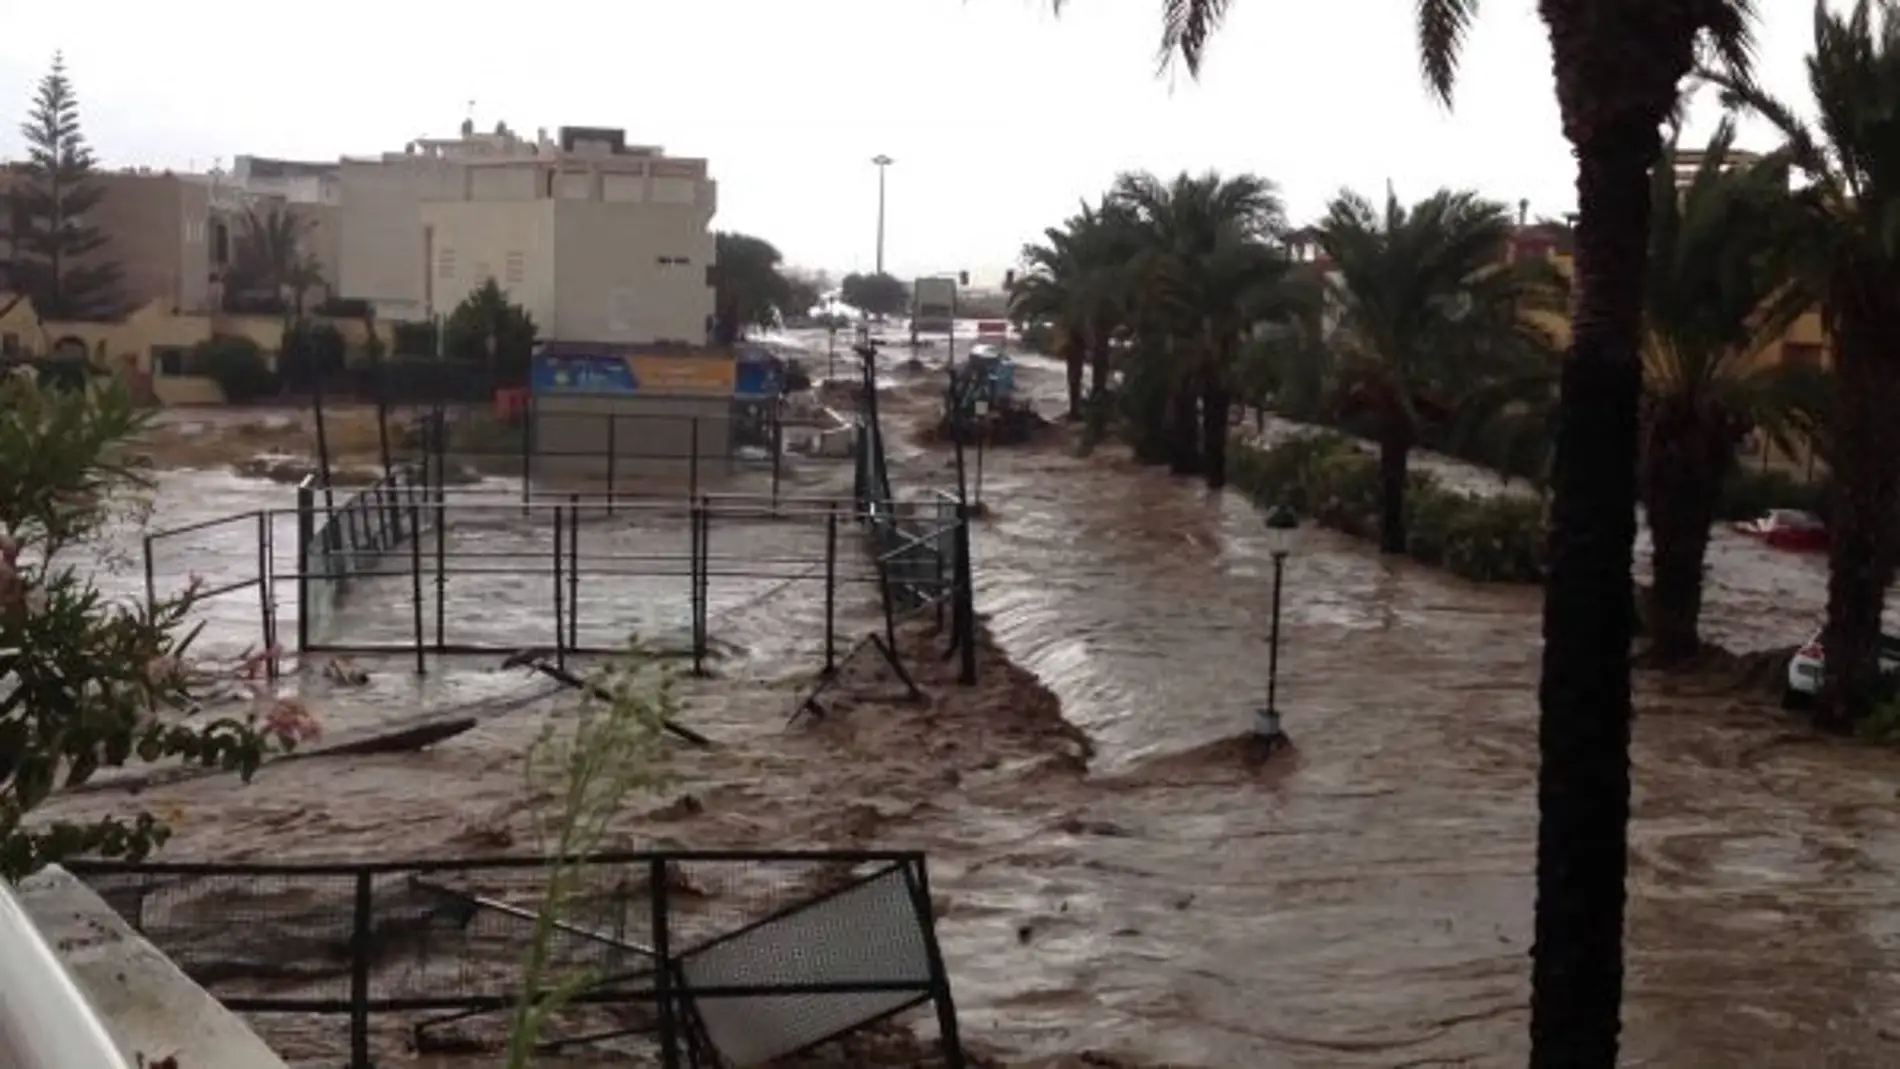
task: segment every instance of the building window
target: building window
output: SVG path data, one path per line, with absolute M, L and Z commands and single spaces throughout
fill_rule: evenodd
M 186 365 L 187 350 L 177 347 L 169 347 L 153 346 L 152 351 L 152 365 L 157 375 L 165 376 L 181 376 L 186 374 Z
M 523 283 L 525 276 L 525 258 L 523 253 L 519 251 L 511 251 L 506 254 L 505 261 L 505 280 L 507 284 L 516 285 Z
M 445 280 L 453 280 L 456 275 L 456 265 L 454 249 L 445 246 L 438 253 L 438 277 Z

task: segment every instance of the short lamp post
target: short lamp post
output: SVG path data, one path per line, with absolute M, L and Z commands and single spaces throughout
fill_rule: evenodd
M 1269 550 L 1273 564 L 1273 575 L 1267 695 L 1266 706 L 1256 711 L 1254 732 L 1271 746 L 1287 742 L 1277 704 L 1277 678 L 1280 637 L 1281 599 L 1285 562 L 1295 547 L 1299 537 L 1299 517 L 1289 506 L 1279 504 L 1270 511 L 1265 521 Z

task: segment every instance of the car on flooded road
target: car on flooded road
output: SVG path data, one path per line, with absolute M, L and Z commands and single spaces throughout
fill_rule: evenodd
M 1804 709 L 1812 706 L 1821 688 L 1825 663 L 1822 636 L 1823 629 L 1818 628 L 1790 659 L 1782 697 L 1782 708 L 1793 710 Z M 1881 674 L 1890 680 L 1900 673 L 1900 637 L 1883 634 L 1880 640 L 1879 657 Z

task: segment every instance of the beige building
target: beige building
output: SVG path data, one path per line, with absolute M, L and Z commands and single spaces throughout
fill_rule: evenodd
M 534 316 L 544 339 L 621 343 L 704 342 L 714 305 L 707 274 L 715 249 L 709 226 L 716 207 L 716 187 L 703 160 L 668 157 L 657 147 L 629 146 L 622 130 L 568 127 L 527 140 L 500 126 L 494 134 L 475 134 L 466 123 L 461 138 L 415 141 L 404 152 L 341 163 L 337 296 L 372 301 L 381 318 L 414 320 L 445 313 L 491 277 Z
M 199 177 L 143 169 L 96 174 L 92 181 L 104 194 L 84 222 L 98 230 L 107 241 L 91 258 L 120 265 L 124 311 L 157 302 L 180 311 L 203 311 L 210 294 L 211 265 L 209 235 L 210 191 Z M 11 264 L 13 255 L 6 215 L 0 212 L 0 264 Z M 0 171 L 0 186 L 15 180 L 17 170 Z

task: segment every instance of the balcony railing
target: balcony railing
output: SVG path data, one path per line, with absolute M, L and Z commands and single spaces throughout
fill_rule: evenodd
M 15 1069 L 132 1069 L 85 995 L 5 882 L 0 880 L 0 1065 Z

